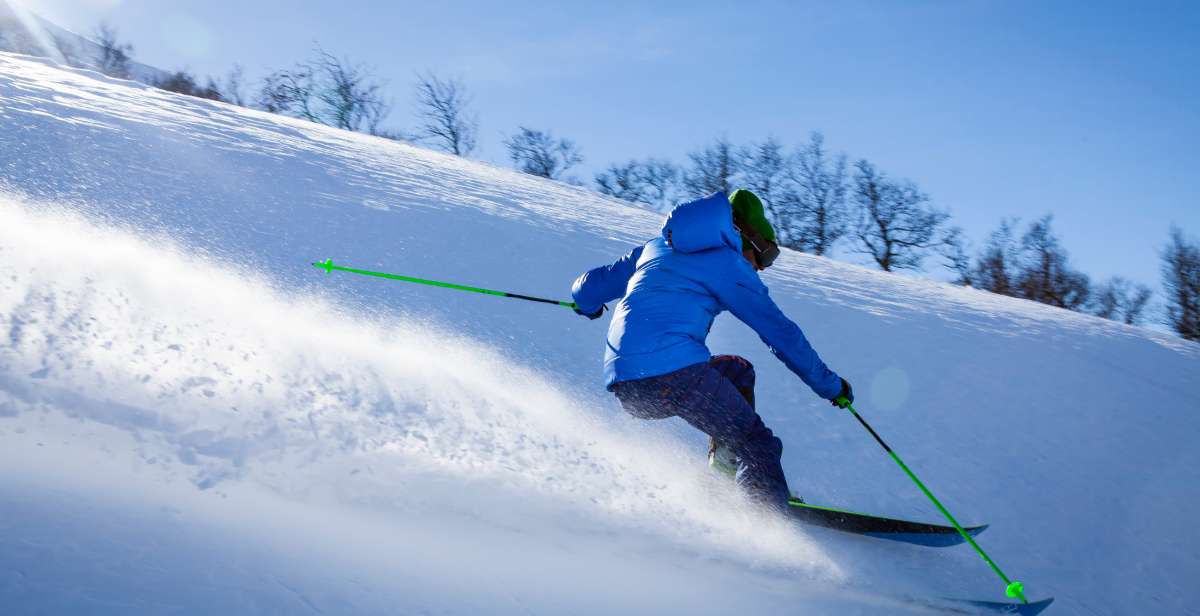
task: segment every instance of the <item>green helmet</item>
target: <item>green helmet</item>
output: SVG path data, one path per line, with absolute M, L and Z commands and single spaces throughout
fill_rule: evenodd
M 741 232 L 742 238 L 742 251 L 753 250 L 762 268 L 769 267 L 779 254 L 775 231 L 765 215 L 764 207 L 760 199 L 749 190 L 741 189 L 734 191 L 729 197 L 733 213 L 734 222 Z
M 735 222 L 739 227 L 748 226 L 770 242 L 776 242 L 776 235 L 775 231 L 765 215 L 764 207 L 760 199 L 752 192 L 746 189 L 737 189 L 729 197 L 733 212 Z

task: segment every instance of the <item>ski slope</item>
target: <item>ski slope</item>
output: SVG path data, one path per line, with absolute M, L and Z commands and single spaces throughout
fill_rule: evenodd
M 103 50 L 99 44 L 55 24 L 9 0 L 0 0 L 0 52 L 8 52 L 55 59 L 63 63 L 99 70 Z M 146 65 L 131 59 L 127 59 L 127 71 L 131 78 L 142 83 L 160 83 L 172 74 L 159 68 Z
M 206 614 L 315 613 L 731 613 L 867 614 L 939 613 L 907 598 L 964 597 L 1003 600 L 1003 585 L 967 547 L 932 550 L 795 526 L 748 508 L 704 469 L 705 439 L 674 420 L 644 424 L 627 417 L 600 385 L 605 319 L 591 323 L 566 309 L 315 270 L 313 260 L 567 300 L 572 278 L 658 233 L 661 215 L 565 185 L 396 143 L 167 92 L 24 56 L 0 53 L 0 604 L 20 613 Z M 963 523 L 990 523 L 980 542 L 1031 597 L 1057 597 L 1048 614 L 1199 614 L 1200 538 L 1190 528 L 1200 511 L 1200 344 L 1036 304 L 787 252 L 764 277 L 781 307 L 801 325 L 828 364 L 856 384 L 859 410 Z M 810 394 L 743 325 L 725 314 L 708 339 L 713 352 L 745 354 L 758 368 L 758 408 L 785 444 L 784 465 L 793 489 L 810 501 L 936 523 L 938 514 L 853 419 Z

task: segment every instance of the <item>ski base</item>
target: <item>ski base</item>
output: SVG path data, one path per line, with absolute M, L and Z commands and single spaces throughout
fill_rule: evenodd
M 895 519 L 805 503 L 796 499 L 789 499 L 788 510 L 790 516 L 800 522 L 824 527 L 839 531 L 930 547 L 946 547 L 964 543 L 964 539 L 955 527 Z M 974 536 L 986 529 L 987 525 L 963 527 L 969 535 Z
M 981 613 L 1014 614 L 1025 616 L 1034 616 L 1040 613 L 1053 602 L 1054 598 L 1048 598 L 1039 601 L 1027 603 L 1016 603 L 985 601 L 951 599 L 947 600 L 959 605 L 968 606 Z

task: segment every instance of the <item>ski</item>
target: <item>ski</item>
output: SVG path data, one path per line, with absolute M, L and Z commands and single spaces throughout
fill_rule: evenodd
M 946 614 L 989 616 L 993 614 L 1006 614 L 1024 616 L 1036 616 L 1045 610 L 1054 601 L 1053 597 L 1027 603 L 971 600 L 944 597 L 940 598 L 921 598 L 910 596 L 894 597 L 898 602 L 919 607 Z
M 816 525 L 844 532 L 931 547 L 947 547 L 963 543 L 964 539 L 953 526 L 948 526 L 902 520 L 866 514 L 806 503 L 796 499 L 789 499 L 788 511 L 791 517 L 803 523 Z M 967 533 L 974 536 L 986 529 L 987 525 L 964 527 Z
M 1053 597 L 1029 603 L 1016 603 L 954 599 L 950 601 L 979 610 L 984 613 L 1013 614 L 1024 616 L 1034 616 L 1040 613 L 1054 601 Z

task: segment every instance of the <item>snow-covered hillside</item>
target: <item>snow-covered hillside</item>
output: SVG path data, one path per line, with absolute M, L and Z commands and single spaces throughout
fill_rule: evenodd
M 590 322 L 562 308 L 318 271 L 315 260 L 564 299 L 574 276 L 657 234 L 661 216 L 579 189 L 388 141 L 170 93 L 23 56 L 0 54 L 0 603 L 22 613 L 729 613 L 884 614 L 929 612 L 904 597 L 1003 598 L 1003 586 L 968 547 L 932 550 L 791 525 L 747 508 L 704 470 L 704 439 L 677 422 L 641 423 L 625 416 L 599 383 L 605 321 Z M 899 277 L 787 251 L 763 278 L 830 365 L 855 383 L 861 412 L 963 522 L 992 524 L 980 542 L 1033 597 L 1056 596 L 1052 614 L 1197 614 L 1200 538 L 1189 529 L 1200 509 L 1200 346 L 1158 333 L 977 291 Z M 744 354 L 758 367 L 759 410 L 785 442 L 784 464 L 793 488 L 813 502 L 931 521 L 939 515 L 852 418 L 813 396 L 737 320 L 723 315 L 709 338 L 713 351 Z
M 86 38 L 59 26 L 6 0 L 0 0 L 0 52 L 9 52 L 49 58 L 68 64 L 92 68 L 99 67 L 103 51 L 100 45 Z M 129 75 L 134 79 L 143 83 L 159 83 L 171 75 L 167 71 L 129 59 L 127 68 Z

